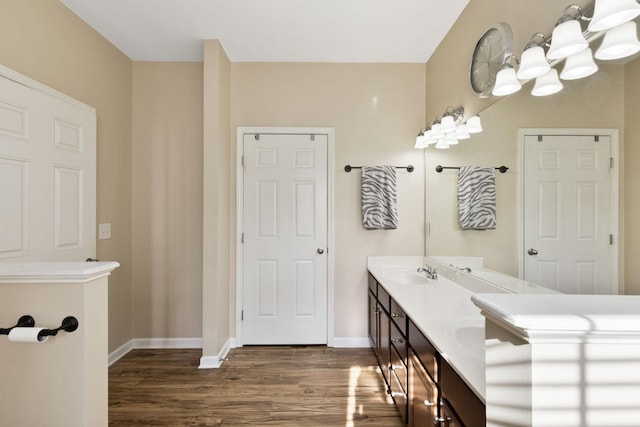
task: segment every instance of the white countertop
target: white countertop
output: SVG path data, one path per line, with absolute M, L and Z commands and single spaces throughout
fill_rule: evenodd
M 480 313 L 480 309 L 471 303 L 472 292 L 443 277 L 420 284 L 403 283 L 402 273 L 411 278 L 417 269 L 425 263 L 426 259 L 420 256 L 412 257 L 368 257 L 368 269 L 413 321 L 420 330 L 425 334 L 447 362 L 460 374 L 479 397 L 484 400 L 485 392 L 484 329 L 484 318 Z
M 368 269 L 427 337 L 441 354 L 481 399 L 485 400 L 485 320 L 479 308 L 472 301 L 473 295 L 511 294 L 515 293 L 536 294 L 559 294 L 552 290 L 506 275 L 484 268 L 482 257 L 433 257 L 411 256 L 383 256 L 381 257 L 368 257 Z M 425 273 L 417 274 L 417 268 L 426 264 L 438 268 L 438 280 L 426 279 Z M 463 271 L 465 267 L 470 267 L 471 273 Z
M 589 341 L 640 339 L 640 296 L 596 295 L 568 295 L 564 294 L 544 295 L 477 294 L 472 297 L 472 301 L 480 308 L 486 317 L 529 341 L 536 340 L 560 339 L 567 341 L 578 339 L 582 342 Z
M 116 262 L 18 262 L 8 261 L 6 262 L 0 262 L 0 284 L 31 283 L 84 283 L 109 275 L 113 269 L 117 268 L 120 264 Z

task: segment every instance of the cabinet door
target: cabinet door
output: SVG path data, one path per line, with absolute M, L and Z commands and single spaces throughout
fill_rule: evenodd
M 441 402 L 441 412 L 440 425 L 443 427 L 466 427 L 459 419 L 451 409 L 448 405 L 444 398 Z
M 409 425 L 414 427 L 425 426 L 434 426 L 437 416 L 437 410 L 438 392 L 437 387 L 423 368 L 414 352 L 410 351 L 408 370 L 409 380 L 409 413 L 408 417 Z
M 442 400 L 452 408 L 463 423 L 459 424 L 468 427 L 485 427 L 486 423 L 486 413 L 484 404 L 445 360 L 441 360 L 440 367 L 440 371 L 441 375 L 440 380 L 441 394 Z M 458 424 L 449 424 L 453 427 Z
M 378 361 L 386 383 L 388 388 L 390 383 L 389 380 L 390 352 L 390 319 L 388 314 L 378 302 L 378 315 L 379 321 L 378 325 L 379 329 L 378 338 Z
M 368 297 L 368 329 L 370 344 L 377 356 L 378 353 L 378 315 L 377 300 L 374 294 L 369 290 Z

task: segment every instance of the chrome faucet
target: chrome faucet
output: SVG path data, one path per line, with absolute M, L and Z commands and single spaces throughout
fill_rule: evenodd
M 432 267 L 428 265 L 424 265 L 420 267 L 417 270 L 418 273 L 425 272 L 427 277 L 434 280 L 438 278 L 437 271 L 437 269 Z
M 466 273 L 470 273 L 473 271 L 468 267 L 459 267 L 452 264 L 450 264 L 448 265 L 460 271 L 462 271 Z

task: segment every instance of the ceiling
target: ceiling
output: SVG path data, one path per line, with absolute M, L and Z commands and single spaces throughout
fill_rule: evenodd
M 238 62 L 350 62 L 425 63 L 470 0 L 59 0 L 130 58 L 137 61 L 202 61 L 202 39 L 216 39 L 220 41 L 231 61 Z

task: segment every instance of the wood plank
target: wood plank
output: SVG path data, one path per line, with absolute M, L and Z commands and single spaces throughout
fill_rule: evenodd
M 115 426 L 338 426 L 345 427 L 368 426 L 392 427 L 404 425 L 396 408 L 386 394 L 375 356 L 371 349 L 339 349 L 322 346 L 249 346 L 232 350 L 220 369 L 197 370 L 201 351 L 197 349 L 145 350 L 133 350 L 109 369 L 109 426 Z

